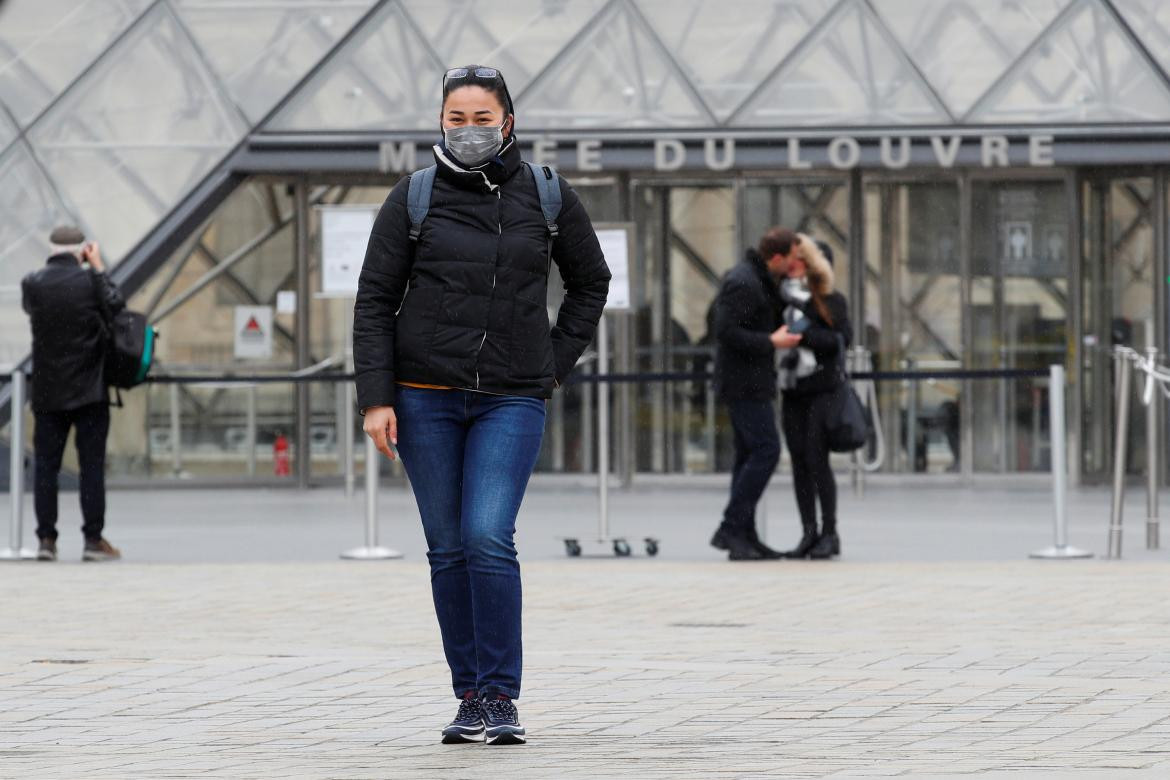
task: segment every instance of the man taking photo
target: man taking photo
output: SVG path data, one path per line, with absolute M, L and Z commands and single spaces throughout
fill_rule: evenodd
M 124 298 L 107 277 L 97 243 L 88 243 L 77 227 L 57 227 L 50 235 L 50 257 L 44 267 L 27 275 L 22 282 L 22 306 L 31 319 L 33 364 L 30 401 L 35 417 L 34 446 L 35 462 L 34 497 L 39 542 L 38 560 L 57 560 L 58 477 L 69 431 L 75 429 L 80 472 L 80 500 L 85 541 L 83 561 L 106 561 L 120 559 L 120 552 L 103 537 L 105 506 L 104 466 L 110 418 L 107 386 L 103 377 L 107 343 L 105 317 L 125 308 Z
M 715 548 L 729 551 L 730 560 L 778 559 L 783 556 L 760 541 L 755 522 L 756 507 L 780 458 L 780 441 L 775 419 L 775 401 L 777 394 L 776 350 L 795 348 L 802 338 L 781 325 L 784 305 L 777 282 L 784 276 L 798 238 L 792 230 L 774 227 L 761 238 L 757 249 L 748 249 L 744 260 L 725 275 L 715 302 L 716 349 L 715 380 L 717 396 L 728 405 L 734 435 L 735 455 L 729 499 L 722 522 L 710 542 Z

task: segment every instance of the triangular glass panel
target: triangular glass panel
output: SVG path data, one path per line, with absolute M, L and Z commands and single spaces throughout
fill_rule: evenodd
M 265 129 L 279 131 L 417 129 L 431 128 L 438 132 L 443 68 L 397 4 L 387 4 L 382 12 L 372 19 L 300 89 Z
M 597 14 L 605 4 L 604 0 L 512 0 L 504 4 L 494 0 L 401 0 L 407 12 L 427 37 L 433 49 L 446 67 L 474 64 L 492 65 L 504 72 L 512 96 L 519 96 L 531 82 Z
M 13 123 L 3 104 L 0 104 L 0 152 L 3 152 L 6 147 L 19 135 L 19 131 Z
M 1170 5 L 1163 0 L 1113 0 L 1113 4 L 1123 16 L 1131 29 L 1142 41 L 1146 48 L 1158 62 L 1164 72 L 1170 73 Z
M 847 3 L 822 23 L 821 29 L 805 40 L 793 55 L 793 59 L 734 116 L 733 125 L 765 126 L 933 124 L 950 122 L 950 118 L 897 47 L 862 3 Z
M 971 113 L 970 121 L 988 123 L 1164 121 L 1170 118 L 1170 93 L 1155 70 L 1136 48 L 1109 12 L 1094 2 L 1081 0 L 1079 6 L 1066 15 L 993 91 L 979 101 Z
M 31 133 L 34 149 L 54 145 L 156 145 L 181 146 L 190 145 L 227 147 L 235 143 L 246 129 L 234 107 L 216 88 L 213 77 L 167 7 L 161 3 L 123 40 L 118 49 L 73 87 Z
M 183 21 L 237 104 L 252 123 L 259 122 L 267 113 L 349 31 L 374 0 L 342 3 L 241 3 L 236 0 L 179 0 L 177 9 Z
M 815 27 L 833 5 L 833 0 L 795 0 L 779 3 L 774 0 L 737 0 L 734 13 L 730 13 L 726 0 L 637 0 L 637 4 L 666 47 L 670 49 L 707 104 L 720 120 L 725 119 L 752 91 Z
M 903 48 L 956 117 L 962 116 L 1068 4 L 1070 0 L 1032 0 L 1026 3 L 1014 0 L 873 0 L 878 13 L 890 28 Z
M 4 183 L 0 190 L 0 290 L 18 285 L 23 275 L 41 264 L 47 256 L 49 233 L 54 226 L 69 219 L 66 209 L 37 165 L 25 144 L 18 142 L 0 156 L 0 182 Z
M 25 127 L 89 65 L 108 47 L 113 39 L 127 28 L 149 4 L 149 0 L 37 0 L 33 2 L 0 2 L 0 101 L 8 106 L 18 123 Z
M 526 125 L 541 128 L 610 128 L 694 126 L 711 124 L 712 117 L 689 83 L 638 19 L 620 3 L 594 22 L 586 32 L 557 57 L 551 69 L 535 82 L 518 102 L 521 127 Z

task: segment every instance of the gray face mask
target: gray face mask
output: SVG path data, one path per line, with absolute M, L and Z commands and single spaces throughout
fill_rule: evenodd
M 444 137 L 447 148 L 459 162 L 469 167 L 477 166 L 495 156 L 503 146 L 502 126 L 481 126 L 469 125 L 444 130 Z

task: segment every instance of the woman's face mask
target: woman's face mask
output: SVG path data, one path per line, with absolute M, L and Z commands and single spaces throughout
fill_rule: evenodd
M 467 125 L 443 130 L 446 147 L 459 162 L 469 167 L 474 167 L 494 157 L 503 146 L 503 126 L 485 126 Z

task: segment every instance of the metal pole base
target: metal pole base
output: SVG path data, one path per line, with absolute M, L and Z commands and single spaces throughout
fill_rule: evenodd
M 1031 553 L 1029 557 L 1035 559 L 1083 559 L 1092 558 L 1094 553 L 1070 546 L 1058 547 L 1052 546 Z
M 1147 521 L 1147 550 L 1156 550 L 1160 549 L 1160 521 L 1156 518 L 1152 518 Z
M 16 550 L 8 548 L 0 551 L 0 561 L 17 561 L 36 560 L 37 556 L 37 552 L 27 548 Z
M 403 553 L 390 548 L 377 546 L 375 547 L 360 547 L 351 549 L 342 553 L 340 557 L 347 560 L 382 560 L 399 559 L 403 558 Z

